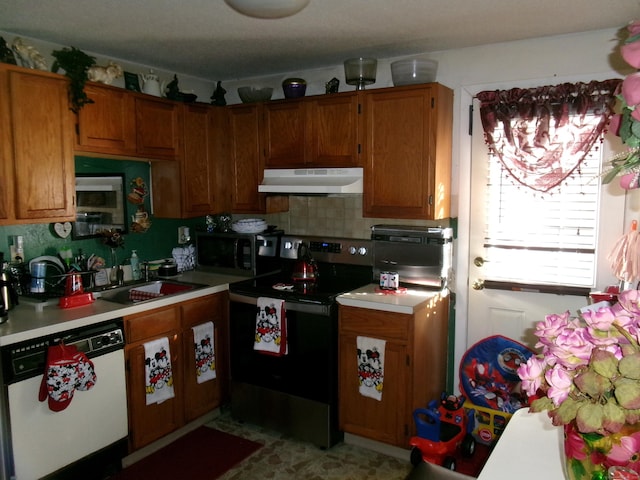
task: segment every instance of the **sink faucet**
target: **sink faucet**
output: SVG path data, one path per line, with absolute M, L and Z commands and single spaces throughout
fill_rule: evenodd
M 145 282 L 148 282 L 149 280 L 149 263 L 147 262 L 143 262 L 142 265 L 142 275 Z

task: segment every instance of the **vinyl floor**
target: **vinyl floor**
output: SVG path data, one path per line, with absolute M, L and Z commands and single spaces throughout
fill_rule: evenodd
M 411 470 L 409 459 L 403 460 L 354 445 L 340 443 L 329 449 L 321 449 L 314 445 L 294 440 L 279 433 L 253 425 L 240 423 L 234 420 L 228 412 L 222 411 L 220 415 L 206 425 L 266 445 L 244 461 L 221 476 L 218 480 L 273 479 L 277 480 L 294 479 L 317 480 L 363 480 L 370 479 L 403 480 Z

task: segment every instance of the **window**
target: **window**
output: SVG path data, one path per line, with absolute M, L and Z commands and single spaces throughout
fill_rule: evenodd
M 600 195 L 600 170 L 602 162 L 602 147 L 598 141 L 576 171 L 559 185 L 545 194 L 525 187 L 513 179 L 502 163 L 493 157 L 489 159 L 485 237 L 485 247 L 488 261 L 485 266 L 487 278 L 496 281 L 531 284 L 569 286 L 576 287 L 593 287 L 595 282 L 597 230 Z

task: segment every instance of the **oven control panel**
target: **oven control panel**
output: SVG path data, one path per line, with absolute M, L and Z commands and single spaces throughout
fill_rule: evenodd
M 281 258 L 294 260 L 298 258 L 299 249 L 301 244 L 305 245 L 313 259 L 319 262 L 325 262 L 368 266 L 373 264 L 373 259 L 372 244 L 371 240 L 365 239 L 335 238 L 337 237 L 326 238 L 311 236 L 283 236 L 281 244 L 281 249 L 280 254 Z

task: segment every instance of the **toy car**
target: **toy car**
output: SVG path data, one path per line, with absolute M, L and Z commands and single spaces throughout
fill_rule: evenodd
M 463 406 L 465 400 L 463 396 L 458 397 L 443 393 L 439 403 L 436 399 L 429 402 L 428 407 L 416 409 L 413 414 L 418 436 L 411 437 L 410 444 L 412 448 L 410 458 L 411 462 L 414 466 L 423 461 L 441 465 L 451 470 L 456 470 L 456 460 L 454 455 L 459 448 L 463 456 L 468 457 L 473 455 L 476 446 L 475 439 L 471 433 L 473 429 L 474 411 L 470 410 L 466 412 Z

